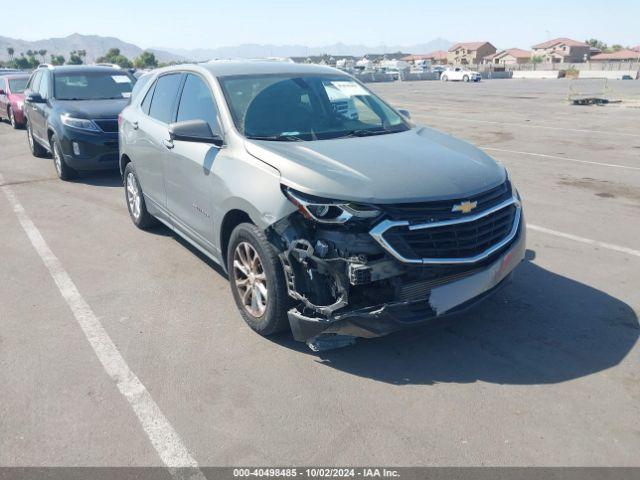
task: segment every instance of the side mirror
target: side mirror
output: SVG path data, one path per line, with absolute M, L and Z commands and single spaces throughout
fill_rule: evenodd
M 0 89 L 0 95 L 6 95 L 6 91 L 5 93 L 4 89 Z
M 44 103 L 46 102 L 41 96 L 39 93 L 34 92 L 30 92 L 26 94 L 25 98 L 25 102 L 33 104 Z
M 208 143 L 220 147 L 224 144 L 222 137 L 213 133 L 208 123 L 203 120 L 190 120 L 188 121 L 177 122 L 169 125 L 169 134 L 172 141 L 179 141 L 203 143 Z
M 409 111 L 405 109 L 399 109 L 398 112 L 406 118 L 409 119 L 411 119 L 411 116 Z

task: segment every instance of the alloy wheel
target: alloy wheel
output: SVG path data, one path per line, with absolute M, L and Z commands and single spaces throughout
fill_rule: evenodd
M 263 316 L 267 308 L 268 292 L 265 273 L 262 262 L 256 249 L 249 242 L 242 242 L 237 245 L 234 253 L 233 268 L 233 275 L 235 284 L 242 303 L 246 311 L 255 318 L 259 318 Z
M 136 220 L 139 218 L 141 211 L 141 200 L 140 191 L 138 187 L 137 181 L 133 172 L 128 172 L 126 179 L 126 184 L 127 200 L 130 211 L 133 216 Z

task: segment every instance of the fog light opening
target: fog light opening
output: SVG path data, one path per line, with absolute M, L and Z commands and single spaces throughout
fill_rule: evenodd
M 80 145 L 76 142 L 72 142 L 73 153 L 77 156 L 81 155 L 80 154 Z

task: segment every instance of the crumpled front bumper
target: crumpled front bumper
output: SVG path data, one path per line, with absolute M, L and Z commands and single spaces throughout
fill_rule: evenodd
M 480 271 L 461 279 L 433 288 L 424 300 L 403 302 L 399 301 L 348 311 L 343 313 L 337 312 L 330 318 L 312 317 L 305 316 L 296 309 L 289 311 L 288 316 L 294 338 L 299 341 L 305 341 L 314 351 L 331 347 L 331 338 L 335 339 L 333 346 L 341 346 L 340 342 L 348 344 L 348 340 L 357 337 L 369 338 L 382 336 L 403 329 L 426 324 L 432 319 L 459 313 L 477 304 L 501 288 L 509 279 L 513 271 L 524 258 L 526 247 L 526 230 L 523 222 L 518 236 L 507 250 L 498 256 L 496 260 Z

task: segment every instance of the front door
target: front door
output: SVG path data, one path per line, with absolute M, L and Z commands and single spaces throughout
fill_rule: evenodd
M 213 240 L 213 215 L 212 192 L 214 181 L 213 166 L 220 151 L 219 147 L 205 143 L 174 141 L 170 146 L 165 169 L 165 183 L 167 194 L 167 208 L 176 221 L 191 237 L 208 250 L 212 250 Z M 192 120 L 206 120 L 213 133 L 220 133 L 217 108 L 211 91 L 206 81 L 198 75 L 189 73 L 186 77 L 178 105 L 176 122 Z
M 183 75 L 179 73 L 160 76 L 155 85 L 150 88 L 141 106 L 141 114 L 138 118 L 136 134 L 136 172 L 146 199 L 151 201 L 150 208 L 154 211 L 159 210 L 163 214 L 167 207 L 164 173 L 165 166 L 169 152 L 165 144 L 169 137 L 168 126 L 173 120 L 174 116 L 176 98 L 180 87 Z

